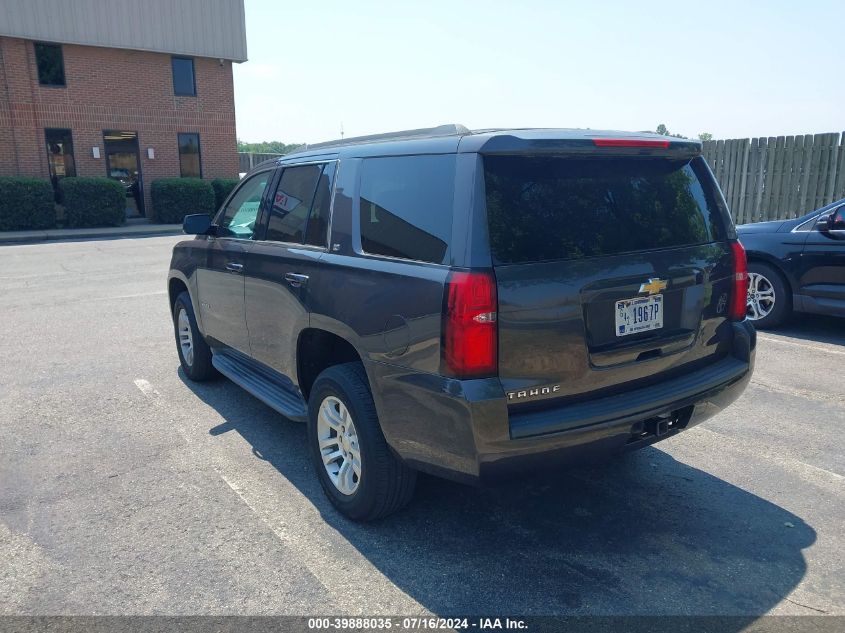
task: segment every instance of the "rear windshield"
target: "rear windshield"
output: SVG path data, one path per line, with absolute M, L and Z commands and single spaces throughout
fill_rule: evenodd
M 691 162 L 651 158 L 585 158 L 506 156 L 485 156 L 484 161 L 489 232 L 494 264 L 519 263 L 604 256 L 630 252 L 702 244 L 725 239 L 725 221 L 715 192 L 710 189 L 712 178 L 699 158 Z

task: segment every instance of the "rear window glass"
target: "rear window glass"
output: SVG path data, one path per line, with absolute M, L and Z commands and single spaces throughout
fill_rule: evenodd
M 486 156 L 484 160 L 487 207 L 491 248 L 495 263 L 517 263 L 605 256 L 628 252 L 701 244 L 724 239 L 724 228 L 718 199 L 701 184 L 710 182 L 709 175 L 693 162 L 643 158 L 631 159 L 500 156 Z
M 444 263 L 451 234 L 453 193 L 455 169 L 455 155 L 422 155 L 365 159 L 362 166 L 360 198 L 360 216 L 361 246 L 366 253 L 434 263 Z

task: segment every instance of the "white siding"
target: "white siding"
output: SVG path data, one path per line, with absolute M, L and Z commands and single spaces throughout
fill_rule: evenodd
M 245 25 L 243 0 L 0 0 L 0 35 L 55 42 L 152 51 L 224 59 L 240 62 L 247 60 Z

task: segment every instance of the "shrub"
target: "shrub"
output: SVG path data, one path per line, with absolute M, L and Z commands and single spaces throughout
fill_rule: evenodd
M 59 187 L 64 201 L 66 222 L 67 226 L 73 228 L 107 226 L 118 226 L 124 223 L 126 218 L 126 191 L 124 186 L 118 181 L 102 177 L 67 177 L 59 180 Z
M 238 183 L 239 179 L 228 179 L 218 178 L 211 181 L 215 196 L 215 210 L 219 210 L 227 197 Z
M 215 192 L 211 185 L 206 181 L 194 178 L 171 178 L 152 181 L 151 194 L 153 208 L 156 221 L 163 223 L 181 223 L 186 215 L 202 213 L 207 213 L 210 217 L 215 211 Z
M 23 177 L 0 177 L 0 230 L 41 230 L 55 227 L 56 219 L 53 188 L 49 180 Z

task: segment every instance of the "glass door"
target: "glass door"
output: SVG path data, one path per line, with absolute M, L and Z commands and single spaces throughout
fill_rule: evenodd
M 45 133 L 49 171 L 57 202 L 61 202 L 59 192 L 58 183 L 61 178 L 76 176 L 71 129 L 46 128 Z
M 104 134 L 104 141 L 107 175 L 110 178 L 118 181 L 124 186 L 126 194 L 126 214 L 128 218 L 144 216 L 143 194 L 138 140 L 136 132 L 106 130 Z

